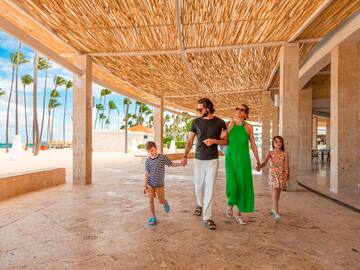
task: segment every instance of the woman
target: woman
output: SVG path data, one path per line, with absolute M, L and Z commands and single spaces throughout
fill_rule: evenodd
M 258 153 L 253 134 L 253 127 L 245 121 L 248 117 L 249 113 L 249 107 L 243 103 L 240 107 L 235 108 L 235 117 L 231 117 L 228 127 L 228 139 L 229 143 L 226 152 L 225 164 L 226 166 L 226 193 L 228 200 L 228 205 L 226 209 L 226 216 L 230 218 L 234 217 L 237 223 L 242 224 L 246 224 L 246 222 L 241 215 L 242 212 L 254 212 L 254 195 L 251 164 L 249 149 L 249 142 L 250 140 L 251 147 L 257 162 L 258 167 L 260 164 Z

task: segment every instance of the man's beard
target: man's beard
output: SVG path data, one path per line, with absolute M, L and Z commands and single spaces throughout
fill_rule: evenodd
M 202 117 L 207 117 L 209 113 L 207 110 L 206 113 L 203 114 Z

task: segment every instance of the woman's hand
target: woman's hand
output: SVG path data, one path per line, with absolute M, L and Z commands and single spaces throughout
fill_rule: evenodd
M 214 144 L 215 142 L 215 140 L 213 139 L 207 138 L 209 139 L 206 139 L 203 141 L 205 145 L 210 146 Z
M 145 187 L 144 185 L 144 190 L 143 191 L 145 195 L 147 193 L 147 189 L 148 189 L 147 185 Z

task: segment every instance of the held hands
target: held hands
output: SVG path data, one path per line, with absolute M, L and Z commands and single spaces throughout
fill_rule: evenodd
M 225 139 L 226 138 L 228 134 L 227 130 L 225 130 L 222 128 L 220 136 L 220 139 Z
M 183 157 L 180 163 L 181 166 L 186 166 L 187 164 L 187 157 Z
M 206 139 L 203 141 L 205 145 L 209 147 L 210 146 L 214 144 L 215 142 L 215 140 L 213 139 L 207 138 L 209 139 Z
M 255 166 L 256 171 L 260 172 L 260 171 L 262 167 L 263 166 L 259 163 L 261 162 L 257 162 L 256 168 Z

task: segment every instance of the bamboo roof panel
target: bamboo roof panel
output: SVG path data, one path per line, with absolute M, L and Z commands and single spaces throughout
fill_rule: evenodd
M 124 0 L 114 1 L 104 1 L 100 0 L 82 1 L 50 0 L 42 1 L 20 0 L 24 7 L 33 13 L 43 23 L 48 25 L 57 35 L 61 36 L 72 45 L 81 53 L 102 51 L 109 52 L 116 51 L 139 50 L 150 50 L 173 49 L 178 48 L 178 37 L 175 20 L 175 6 L 173 1 L 135 1 L 137 0 L 129 1 Z
M 199 87 L 196 85 L 184 63 L 181 61 L 181 57 L 178 55 L 169 56 L 168 54 L 163 56 L 147 56 L 125 57 L 95 57 L 94 62 L 104 68 L 108 72 L 122 80 L 130 83 L 134 86 L 145 91 L 146 92 L 155 96 L 165 96 L 170 93 L 181 93 L 185 95 L 200 91 Z
M 260 88 L 264 88 L 270 76 L 272 69 L 275 67 L 280 48 L 278 47 L 267 48 L 262 47 L 260 48 L 250 48 L 227 51 L 213 52 L 204 53 L 188 54 L 188 58 L 191 65 L 200 82 L 208 88 L 212 92 L 222 92 L 231 90 L 235 90 Z
M 286 41 L 290 39 L 294 32 L 296 32 L 315 10 L 322 4 L 323 0 L 305 1 L 292 0 L 250 1 L 214 0 L 205 1 L 197 0 L 185 0 L 181 2 L 181 14 L 185 47 L 204 47 L 224 45 L 243 44 L 258 43 L 272 41 Z
M 309 25 L 299 37 L 299 39 L 314 38 L 322 37 L 324 36 L 353 14 L 360 9 L 360 0 L 335 0 L 317 17 L 311 25 Z

